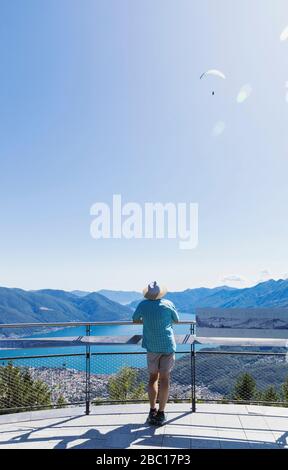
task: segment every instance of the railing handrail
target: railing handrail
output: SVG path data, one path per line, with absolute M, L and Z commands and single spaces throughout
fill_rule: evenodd
M 66 327 L 81 326 L 98 326 L 129 325 L 135 325 L 139 326 L 139 323 L 135 323 L 132 321 L 112 321 L 110 322 L 104 321 L 100 322 L 65 322 L 45 323 L 47 322 L 41 323 L 14 323 L 6 324 L 0 323 L 0 329 L 7 328 L 20 328 L 53 327 L 62 326 Z M 186 320 L 184 321 L 180 321 L 174 324 L 196 324 L 196 320 Z

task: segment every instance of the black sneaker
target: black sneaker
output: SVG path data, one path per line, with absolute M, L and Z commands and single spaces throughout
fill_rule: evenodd
M 150 409 L 150 411 L 146 421 L 149 424 L 153 424 L 153 421 L 157 414 L 157 412 L 156 408 L 154 409 Z
M 165 413 L 163 412 L 159 412 L 158 410 L 158 412 L 154 418 L 152 424 L 156 426 L 162 426 L 166 423 L 167 419 Z

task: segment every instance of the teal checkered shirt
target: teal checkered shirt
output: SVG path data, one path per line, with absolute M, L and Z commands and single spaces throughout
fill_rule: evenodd
M 143 336 L 142 347 L 148 350 L 146 352 L 169 354 L 175 352 L 176 348 L 176 344 L 173 331 L 173 323 L 178 322 L 179 318 L 177 311 L 174 305 L 171 301 L 164 299 L 158 300 L 143 300 L 137 307 L 133 315 L 133 321 L 143 320 Z

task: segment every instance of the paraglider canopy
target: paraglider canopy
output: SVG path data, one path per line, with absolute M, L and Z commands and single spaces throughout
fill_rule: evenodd
M 211 69 L 201 74 L 200 79 L 201 79 L 205 77 L 210 75 L 220 77 L 218 78 L 226 79 L 226 77 L 224 73 L 219 70 L 215 69 Z

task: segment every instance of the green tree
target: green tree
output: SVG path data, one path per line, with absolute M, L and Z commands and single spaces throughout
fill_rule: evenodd
M 137 371 L 130 367 L 124 367 L 114 376 L 110 378 L 108 382 L 108 386 L 109 398 L 112 400 L 116 400 L 123 401 L 135 399 L 144 399 L 148 396 L 145 392 L 145 386 L 143 382 L 139 383 L 137 379 L 138 375 Z
M 262 396 L 262 400 L 266 402 L 275 402 L 279 401 L 279 395 L 277 391 L 274 386 L 270 386 L 263 392 Z
M 67 404 L 67 402 L 63 395 L 62 394 L 58 397 L 56 405 L 57 408 L 62 408 L 66 406 Z
M 285 381 L 282 385 L 281 390 L 282 388 L 282 393 L 284 401 L 286 401 L 288 404 L 288 376 Z
M 254 399 L 257 391 L 256 387 L 256 383 L 253 377 L 253 376 L 248 373 L 242 373 L 238 378 L 234 387 L 233 394 L 233 399 L 238 400 L 248 401 Z
M 92 403 L 93 405 L 98 406 L 102 404 L 104 400 L 98 397 L 96 398 L 92 401 Z
M 51 405 L 51 392 L 46 383 L 40 380 L 34 380 L 28 370 L 24 368 L 16 367 L 10 362 L 5 366 L 0 366 L 0 414 L 10 413 L 18 408 L 22 411 L 29 410 L 32 408 L 37 407 L 38 409 L 48 407 Z

